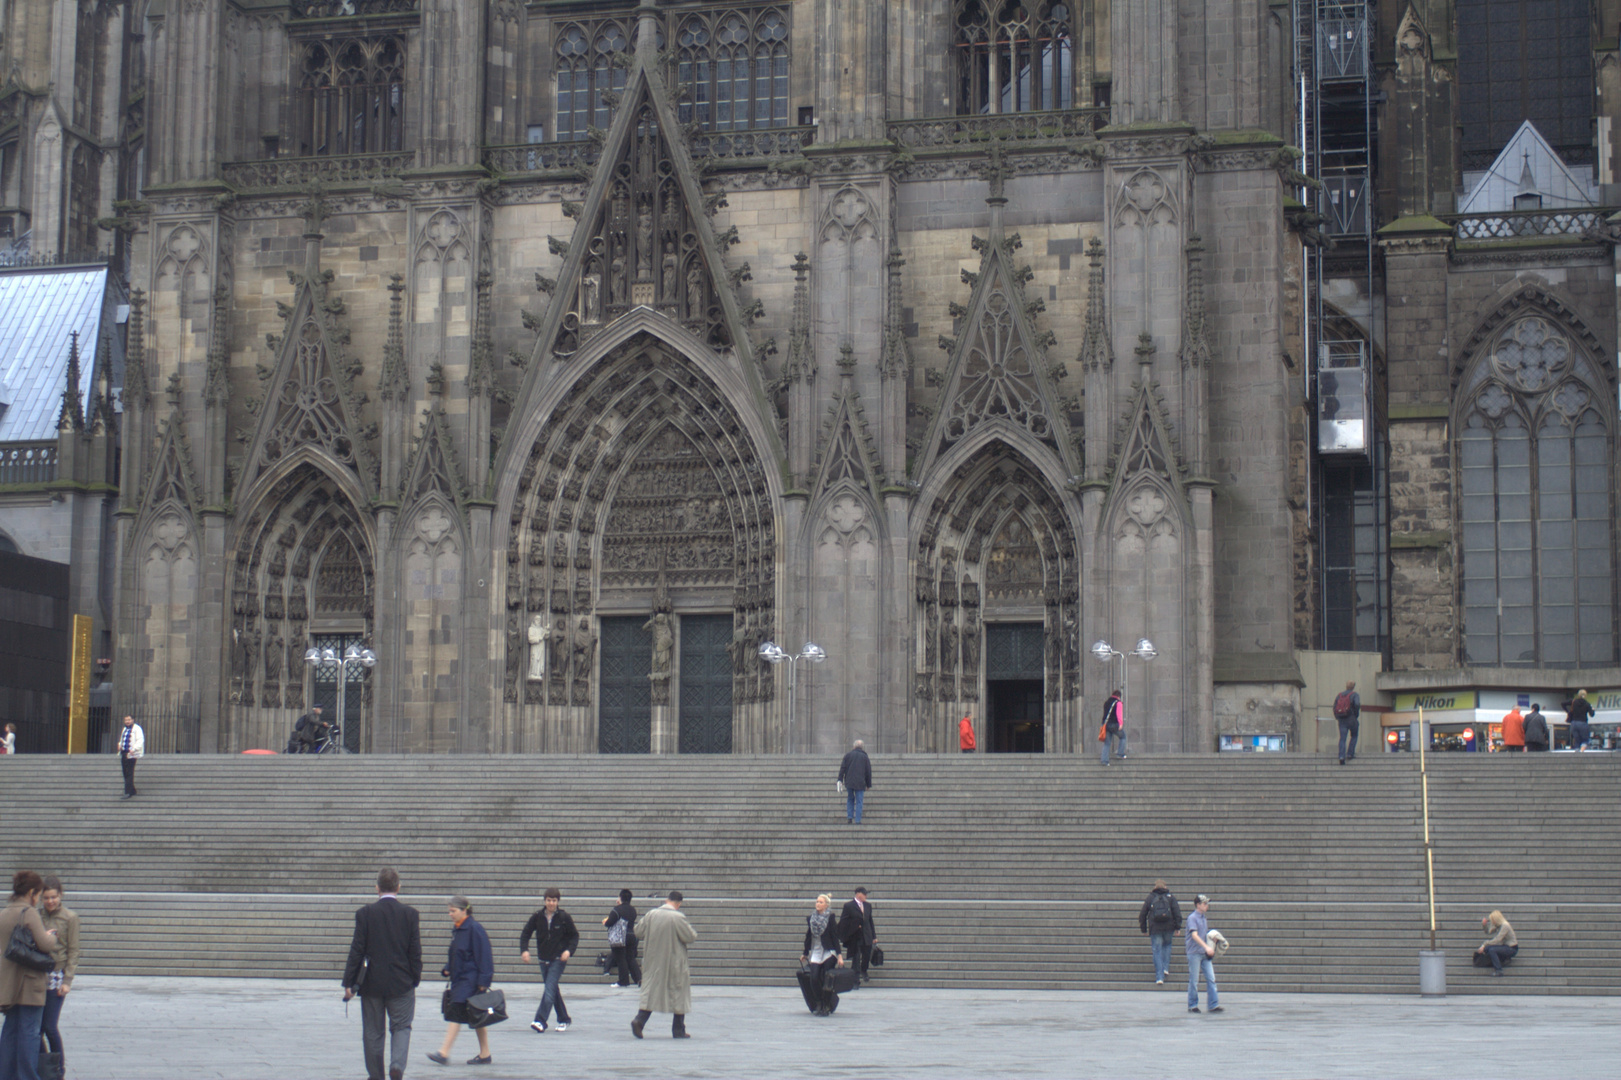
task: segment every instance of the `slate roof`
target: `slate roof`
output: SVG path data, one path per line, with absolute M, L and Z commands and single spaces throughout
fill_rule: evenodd
M 1523 123 L 1489 168 L 1480 177 L 1459 208 L 1458 213 L 1486 213 L 1512 211 L 1514 195 L 1529 192 L 1543 195 L 1542 210 L 1596 206 L 1592 184 L 1577 177 L 1531 122 L 1527 119 Z
M 96 375 L 94 360 L 102 327 L 109 270 L 104 266 L 0 270 L 0 400 L 6 403 L 0 414 L 0 443 L 50 440 L 56 437 L 68 360 L 70 331 L 79 331 L 81 376 L 79 389 L 81 410 L 88 403 Z

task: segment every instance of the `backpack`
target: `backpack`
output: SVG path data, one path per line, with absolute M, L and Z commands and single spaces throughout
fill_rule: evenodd
M 1149 907 L 1148 920 L 1151 926 L 1175 922 L 1170 894 L 1163 892 L 1154 892 L 1151 898 Z
M 1333 712 L 1335 717 L 1340 720 L 1349 719 L 1352 714 L 1352 692 L 1347 690 L 1341 692 L 1335 699 L 1333 705 Z

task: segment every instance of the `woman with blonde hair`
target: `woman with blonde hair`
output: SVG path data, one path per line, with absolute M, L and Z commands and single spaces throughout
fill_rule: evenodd
M 1588 692 L 1583 689 L 1578 691 L 1567 709 L 1567 722 L 1571 749 L 1577 751 L 1585 751 L 1590 741 L 1590 721 L 1595 712 L 1588 698 Z
M 827 893 L 816 897 L 813 913 L 806 917 L 807 925 L 804 940 L 799 979 L 806 1004 L 817 1017 L 828 1017 L 837 1008 L 837 996 L 830 984 L 833 970 L 843 966 L 837 924 L 831 909 L 831 898 Z
M 1513 929 L 1500 910 L 1493 910 L 1482 921 L 1482 930 L 1492 935 L 1476 949 L 1477 956 L 1482 956 L 1489 960 L 1495 976 L 1501 977 L 1504 962 L 1517 954 L 1517 938 Z

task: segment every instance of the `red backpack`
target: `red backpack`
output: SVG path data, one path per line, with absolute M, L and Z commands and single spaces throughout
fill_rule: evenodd
M 1352 702 L 1353 696 L 1351 690 L 1341 691 L 1334 701 L 1333 706 L 1333 712 L 1336 718 L 1341 720 L 1350 718 L 1352 714 Z

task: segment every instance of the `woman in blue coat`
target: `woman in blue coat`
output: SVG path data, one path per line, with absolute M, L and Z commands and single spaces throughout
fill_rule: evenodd
M 428 1059 L 439 1065 L 448 1065 L 449 1056 L 462 1024 L 467 1022 L 467 1000 L 475 994 L 485 992 L 493 982 L 493 953 L 487 932 L 472 916 L 472 907 L 465 897 L 458 895 L 449 899 L 448 910 L 453 929 L 447 964 L 441 973 L 449 982 L 442 1011 L 448 1026 L 444 1041 L 439 1051 L 428 1055 Z M 492 1060 L 486 1028 L 474 1028 L 480 1052 L 466 1064 L 490 1064 Z

